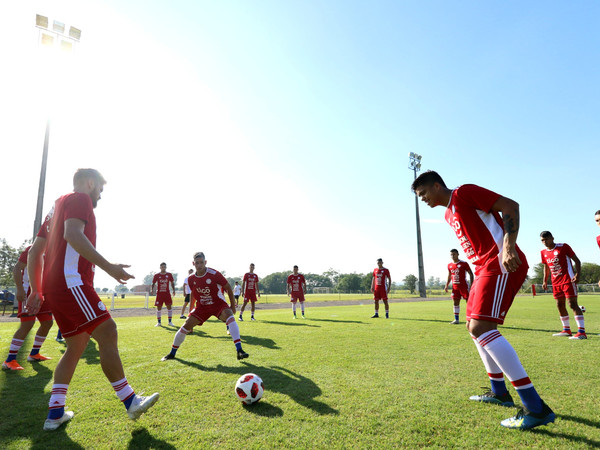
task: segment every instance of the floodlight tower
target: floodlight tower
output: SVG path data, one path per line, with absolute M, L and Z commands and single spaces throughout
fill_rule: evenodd
M 418 256 L 419 276 L 418 284 L 419 292 L 421 298 L 426 298 L 425 279 L 422 246 L 419 211 L 418 198 L 415 192 L 416 223 Z M 414 172 L 414 179 L 417 179 L 417 172 L 420 171 L 422 156 L 410 151 L 409 156 L 409 166 L 408 168 Z
M 65 24 L 56 20 L 52 21 L 52 28 L 49 27 L 49 18 L 42 15 L 36 14 L 36 27 L 38 30 L 38 45 L 41 49 L 48 50 L 60 50 L 67 53 L 71 53 L 75 45 L 80 42 L 81 34 L 81 30 L 72 26 L 69 27 L 68 32 Z M 50 118 L 48 117 L 46 125 L 39 185 L 35 220 L 33 234 L 34 239 L 41 225 L 44 194 L 50 130 Z M 47 69 L 52 72 L 56 72 L 57 67 L 51 67 Z

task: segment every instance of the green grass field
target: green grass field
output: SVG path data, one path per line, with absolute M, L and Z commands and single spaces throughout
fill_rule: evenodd
M 40 448 L 206 448 L 216 446 L 226 448 L 360 448 L 425 447 L 500 448 L 587 448 L 600 446 L 600 413 L 597 406 L 600 296 L 581 296 L 580 302 L 587 307 L 588 342 L 551 337 L 560 325 L 552 298 L 518 297 L 501 331 L 515 347 L 538 391 L 557 414 L 556 423 L 524 433 L 499 427 L 499 421 L 513 415 L 516 409 L 471 402 L 467 398 L 489 384 L 481 361 L 464 326 L 451 326 L 451 301 L 391 304 L 391 319 L 371 319 L 372 305 L 307 307 L 307 319 L 292 320 L 290 309 L 259 310 L 256 322 L 240 322 L 243 344 L 251 358 L 238 363 L 233 344 L 222 323 L 213 319 L 187 337 L 174 361 L 159 362 L 170 348 L 176 329 L 154 327 L 154 317 L 117 318 L 121 353 L 128 379 L 137 392 L 160 392 L 160 402 L 137 422 L 130 421 L 100 369 L 97 346 L 91 342 L 70 386 L 66 405 L 75 412 L 74 420 L 56 432 L 42 432 L 52 381 L 52 370 L 65 347 L 49 338 L 41 352 L 55 359 L 35 366 L 24 361 L 34 338 L 30 335 L 18 358 L 26 370 L 19 372 L 1 372 L 0 449 Z M 253 371 L 265 380 L 264 400 L 247 408 L 234 397 L 234 385 L 239 375 Z M 6 355 L 16 323 L 0 323 L 0 350 Z

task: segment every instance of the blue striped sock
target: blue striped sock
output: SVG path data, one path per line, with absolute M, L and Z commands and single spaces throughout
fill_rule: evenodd
M 60 419 L 64 414 L 64 407 L 60 407 L 60 408 L 49 409 L 48 415 L 47 418 L 50 419 Z

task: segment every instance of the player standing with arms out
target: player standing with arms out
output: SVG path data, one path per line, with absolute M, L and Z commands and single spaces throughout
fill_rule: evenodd
M 431 207 L 446 206 L 445 219 L 454 231 L 469 261 L 476 267 L 476 277 L 472 286 L 466 312 L 467 327 L 478 350 L 491 382 L 491 390 L 481 395 L 469 397 L 473 400 L 508 406 L 514 405 L 511 395 L 507 391 L 504 380 L 504 373 L 516 389 L 524 405 L 516 416 L 502 421 L 501 425 L 508 428 L 527 429 L 554 422 L 555 414 L 543 401 L 535 389 L 512 346 L 497 329 L 498 324 L 502 324 L 516 294 L 521 287 L 527 275 L 528 265 L 524 255 L 516 244 L 519 227 L 519 205 L 512 200 L 476 185 L 463 185 L 453 190 L 448 189 L 440 175 L 433 171 L 427 171 L 419 176 L 412 184 L 412 189 L 420 199 Z
M 260 299 L 259 281 L 259 277 L 254 273 L 255 266 L 252 262 L 249 267 L 249 272 L 244 275 L 242 283 L 242 289 L 244 300 L 242 307 L 240 311 L 239 320 L 243 321 L 242 316 L 246 306 L 249 301 L 251 302 L 251 321 L 255 320 L 254 316 L 255 310 L 255 304 L 257 300 L 257 295 Z
M 167 265 L 164 262 L 160 264 L 160 272 L 154 275 L 151 290 L 154 294 L 155 290 L 155 285 L 157 285 L 155 305 L 157 309 L 157 322 L 156 327 L 162 326 L 161 322 L 162 308 L 163 304 L 166 305 L 168 312 L 168 326 L 175 326 L 172 322 L 172 299 L 169 287 L 170 282 L 173 292 L 173 296 L 175 296 L 175 290 L 174 279 L 171 273 L 167 272 L 166 269 Z
M 374 295 L 375 311 L 374 315 L 370 318 L 379 318 L 379 300 L 382 300 L 384 304 L 386 318 L 389 318 L 388 294 L 391 287 L 391 276 L 389 270 L 383 267 L 383 262 L 380 257 L 377 261 L 378 268 L 374 269 L 371 285 L 371 291 Z
M 183 284 L 184 302 L 181 313 L 180 318 L 181 319 L 186 319 L 186 318 L 185 314 L 186 306 L 188 306 L 190 302 L 190 292 L 191 292 L 189 288 L 188 281 L 189 276 L 193 273 L 193 269 L 189 269 L 188 273 L 188 277 L 186 277 Z M 191 312 L 192 308 L 190 306 L 189 311 Z
M 287 281 L 287 295 L 290 296 L 292 304 L 294 319 L 297 319 L 296 312 L 296 306 L 298 300 L 301 306 L 301 311 L 303 320 L 305 317 L 305 306 L 304 306 L 306 290 L 306 283 L 305 279 L 303 275 L 298 273 L 298 266 L 294 264 L 293 269 L 293 273 L 288 276 Z
M 550 231 L 543 231 L 540 235 L 542 244 L 547 248 L 541 250 L 541 260 L 544 266 L 544 275 L 542 287 L 545 291 L 547 288 L 548 275 L 551 275 L 553 296 L 556 301 L 563 328 L 561 332 L 553 334 L 553 336 L 569 336 L 569 339 L 578 340 L 587 339 L 585 330 L 583 313 L 577 303 L 577 283 L 581 269 L 581 262 L 572 249 L 568 244 L 560 243 L 555 243 L 553 236 Z M 576 322 L 578 327 L 578 331 L 573 337 L 570 327 L 569 315 L 565 305 L 565 297 L 574 313 Z M 576 264 L 574 270 L 571 260 Z
M 201 325 L 212 316 L 216 317 L 227 325 L 236 348 L 238 360 L 248 358 L 248 354 L 244 352 L 242 348 L 239 327 L 235 319 L 235 302 L 231 287 L 223 275 L 219 272 L 206 266 L 205 254 L 198 252 L 194 255 L 194 265 L 196 269 L 196 273 L 187 278 L 191 292 L 197 302 L 196 308 L 192 311 L 184 324 L 175 335 L 171 352 L 161 359 L 163 361 L 174 359 L 179 348 L 188 334 L 192 331 L 194 326 Z M 223 290 L 228 294 L 230 306 L 225 301 Z
M 50 360 L 51 358 L 44 356 L 39 353 L 40 349 L 44 342 L 53 323 L 52 314 L 47 304 L 38 312 L 36 316 L 31 316 L 25 313 L 24 308 L 27 297 L 30 293 L 29 284 L 29 279 L 27 271 L 27 262 L 28 256 L 31 246 L 28 246 L 21 254 L 16 265 L 13 267 L 13 276 L 17 290 L 16 295 L 18 303 L 18 316 L 20 319 L 20 326 L 14 334 L 12 339 L 7 358 L 2 365 L 2 370 L 23 370 L 23 367 L 16 361 L 17 355 L 27 336 L 33 327 L 36 317 L 39 321 L 40 325 L 36 333 L 32 349 L 26 360 L 30 362 Z M 38 245 L 45 246 L 45 238 L 41 241 L 38 241 Z
M 94 169 L 79 169 L 73 177 L 74 192 L 60 197 L 55 203 L 50 229 L 48 236 L 42 274 L 42 255 L 38 252 L 29 256 L 28 265 L 31 293 L 27 301 L 26 309 L 29 314 L 37 314 L 42 304 L 47 302 L 66 341 L 67 347 L 54 372 L 54 382 L 50 399 L 48 417 L 44 424 L 44 430 L 54 430 L 73 417 L 73 411 L 65 411 L 66 394 L 77 365 L 91 337 L 97 342 L 102 370 L 127 410 L 128 417 L 135 420 L 158 400 L 159 393 L 146 397 L 136 395 L 126 380 L 118 349 L 118 340 L 116 324 L 95 291 L 93 284 L 95 266 L 99 267 L 122 284 L 134 277 L 125 271 L 126 265 L 109 263 L 96 249 L 96 223 L 94 211 L 106 182 L 100 173 Z
M 473 273 L 468 263 L 458 259 L 458 249 L 453 249 L 449 252 L 453 263 L 448 264 L 448 279 L 444 290 L 446 293 L 451 282 L 452 284 L 452 298 L 454 305 L 454 321 L 450 322 L 450 324 L 459 324 L 460 304 L 461 297 L 468 301 L 469 291 L 469 286 L 466 280 L 466 273 L 468 273 L 470 278 L 470 285 L 472 286 L 474 278 Z

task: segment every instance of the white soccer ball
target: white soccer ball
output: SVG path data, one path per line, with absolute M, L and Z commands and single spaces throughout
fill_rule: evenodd
M 235 388 L 235 394 L 239 400 L 246 404 L 252 404 L 259 401 L 261 399 L 264 392 L 264 387 L 262 379 L 255 374 L 249 373 L 241 376 L 237 381 Z
M 583 313 L 587 312 L 586 311 L 586 310 L 585 306 L 581 306 L 580 304 L 580 308 Z

